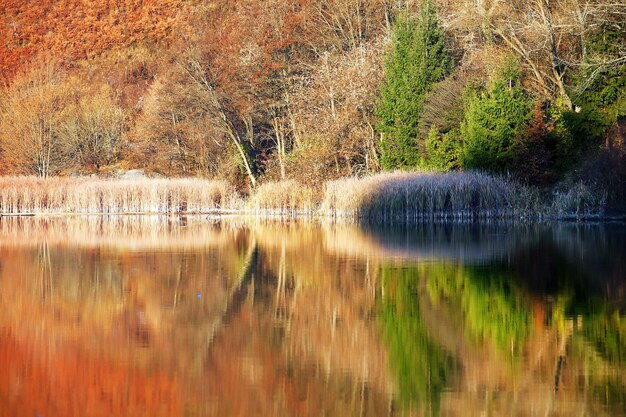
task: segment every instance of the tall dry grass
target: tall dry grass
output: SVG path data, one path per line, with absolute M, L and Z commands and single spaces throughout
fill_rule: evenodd
M 67 178 L 54 177 L 45 179 L 34 177 L 0 177 L 0 214 L 14 214 L 79 213 L 83 214 L 112 213 L 204 213 L 216 210 L 235 209 L 241 207 L 241 201 L 235 189 L 225 182 L 191 178 L 181 179 L 107 179 L 83 177 Z
M 392 220 L 453 220 L 550 219 L 573 219 L 602 218 L 607 196 L 580 183 L 541 202 L 537 189 L 523 186 L 512 180 L 479 172 L 463 172 L 441 173 L 424 171 L 384 173 L 360 178 L 353 177 L 327 182 L 323 194 L 294 180 L 267 182 L 257 187 L 244 203 L 234 187 L 225 182 L 193 178 L 167 179 L 109 179 L 86 177 L 61 178 L 13 177 L 0 177 L 0 215 L 31 214 L 185 214 L 233 211 L 246 213 L 261 218 L 311 217 L 315 215 L 348 220 L 362 218 L 377 222 Z
M 314 190 L 294 180 L 285 180 L 275 182 L 268 182 L 259 186 L 250 197 L 246 207 L 248 211 L 257 215 L 266 216 L 293 217 L 304 215 L 313 215 L 318 205 L 316 201 Z
M 365 218 L 376 221 L 399 219 L 408 219 L 423 220 L 429 219 L 452 220 L 483 219 L 509 219 L 529 217 L 540 214 L 541 210 L 536 191 L 508 180 L 478 172 L 458 172 L 446 173 L 424 172 L 393 172 L 358 178 L 341 179 L 327 183 L 320 211 L 324 214 L 336 217 Z
M 550 208 L 550 216 L 556 218 L 566 220 L 578 220 L 602 218 L 604 216 L 608 196 L 606 191 L 599 191 L 581 182 L 572 186 L 564 191 L 556 192 Z

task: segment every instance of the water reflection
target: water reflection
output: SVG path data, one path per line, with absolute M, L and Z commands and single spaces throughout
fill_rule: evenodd
M 618 225 L 572 226 L 438 225 L 384 228 L 306 223 L 276 224 L 235 219 L 211 222 L 203 218 L 122 217 L 0 218 L 0 369 L 0 415 L 23 416 L 162 416 L 261 415 L 265 416 L 502 415 L 626 415 L 626 273 L 626 228 Z

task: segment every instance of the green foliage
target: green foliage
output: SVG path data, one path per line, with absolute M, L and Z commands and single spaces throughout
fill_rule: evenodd
M 618 63 L 626 46 L 626 30 L 620 26 L 607 23 L 589 32 L 585 39 L 586 57 L 581 70 L 573 74 L 571 82 L 573 90 L 573 100 L 577 111 L 561 111 L 556 114 L 557 125 L 555 131 L 559 145 L 558 154 L 560 167 L 567 167 L 580 158 L 583 153 L 598 145 L 599 141 L 609 128 L 620 118 L 626 116 L 626 63 Z
M 384 339 L 389 348 L 390 363 L 398 378 L 400 397 L 401 401 L 407 404 L 415 403 L 419 406 L 434 410 L 436 415 L 439 408 L 440 395 L 445 386 L 447 375 L 452 366 L 452 360 L 443 350 L 432 343 L 421 317 L 418 293 L 419 276 L 417 267 L 396 268 L 389 266 L 384 266 L 381 271 L 385 289 L 382 310 L 380 317 Z
M 426 143 L 426 156 L 425 163 L 428 167 L 443 171 L 446 171 L 458 168 L 459 164 L 462 140 L 461 139 L 461 133 L 459 129 L 453 129 L 447 133 L 441 134 L 434 126 L 430 129 Z
M 443 30 L 439 24 L 436 12 L 432 1 L 426 0 L 423 4 L 418 18 L 401 18 L 395 25 L 393 32 L 393 45 L 385 67 L 386 77 L 376 111 L 380 119 L 377 129 L 385 135 L 381 145 L 381 163 L 384 169 L 407 168 L 416 167 L 420 161 L 418 149 L 418 126 L 425 95 L 434 83 L 440 81 L 449 73 L 452 63 L 447 53 Z
M 598 109 L 587 106 L 583 108 L 578 107 L 577 111 L 572 111 L 555 106 L 552 111 L 555 123 L 553 131 L 549 135 L 555 145 L 555 165 L 558 170 L 562 172 L 566 170 L 579 160 L 584 153 L 594 146 L 606 131 L 609 126 L 603 118 L 605 118 Z
M 582 90 L 579 94 L 575 104 L 581 107 L 583 112 L 594 113 L 594 118 L 589 120 L 600 133 L 613 124 L 620 117 L 626 116 L 626 63 L 618 64 L 609 64 L 615 60 L 623 57 L 623 50 L 626 46 L 626 30 L 618 25 L 612 25 L 607 23 L 590 32 L 586 38 L 587 60 L 584 66 L 584 70 L 574 80 L 578 82 L 578 88 Z
M 532 103 L 522 89 L 520 82 L 520 72 L 517 63 L 512 60 L 508 60 L 492 82 L 488 90 L 478 89 L 470 89 L 466 97 L 465 116 L 461 126 L 462 135 L 465 141 L 462 156 L 462 166 L 466 168 L 484 169 L 492 171 L 503 171 L 510 167 L 515 158 L 515 138 L 523 132 L 531 118 L 531 111 Z

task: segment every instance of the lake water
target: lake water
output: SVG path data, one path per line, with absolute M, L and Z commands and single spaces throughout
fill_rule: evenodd
M 626 227 L 618 224 L 530 226 L 422 225 L 386 227 L 300 223 L 283 224 L 235 219 L 212 221 L 203 218 L 115 217 L 1 218 L 0 227 L 0 417 L 183 416 L 626 416 Z

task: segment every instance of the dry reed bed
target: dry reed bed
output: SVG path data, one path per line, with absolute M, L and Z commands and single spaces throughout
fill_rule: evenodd
M 314 193 L 312 189 L 294 180 L 282 180 L 284 181 L 268 182 L 263 184 L 258 187 L 251 196 L 246 206 L 247 211 L 261 217 L 286 217 L 309 216 L 315 213 L 318 205 L 316 201 Z
M 533 190 L 502 178 L 476 172 L 435 173 L 431 172 L 395 172 L 364 177 L 343 179 L 327 183 L 323 200 L 320 209 L 321 213 L 335 217 L 366 218 L 376 221 L 383 221 L 403 218 L 420 220 L 429 219 L 462 220 L 469 219 L 504 219 L 525 218 L 541 214 L 537 193 Z
M 552 203 L 549 209 L 550 216 L 554 218 L 569 220 L 590 219 L 602 218 L 605 214 L 605 210 L 608 194 L 604 191 L 598 191 L 582 183 L 578 183 L 570 187 L 565 191 L 555 193 Z
M 181 179 L 105 179 L 82 177 L 70 178 L 0 177 L 0 214 L 21 214 L 78 213 L 82 214 L 99 213 L 203 213 L 221 209 L 235 209 L 241 205 L 237 192 L 225 182 L 191 178 Z
M 327 182 L 322 196 L 313 189 L 294 180 L 264 183 L 255 189 L 245 204 L 233 186 L 223 181 L 196 179 L 103 179 L 83 177 L 72 178 L 0 177 L 0 214 L 50 214 L 65 213 L 88 214 L 120 214 L 143 213 L 168 214 L 202 213 L 232 211 L 247 213 L 259 218 L 328 216 L 337 219 L 365 218 L 375 222 L 403 219 L 426 220 L 487 220 L 543 218 L 571 219 L 598 218 L 602 216 L 606 196 L 594 192 L 582 184 L 554 196 L 550 201 L 540 202 L 538 191 L 503 178 L 478 172 L 435 173 L 431 172 L 393 172 L 357 178 L 353 177 Z

